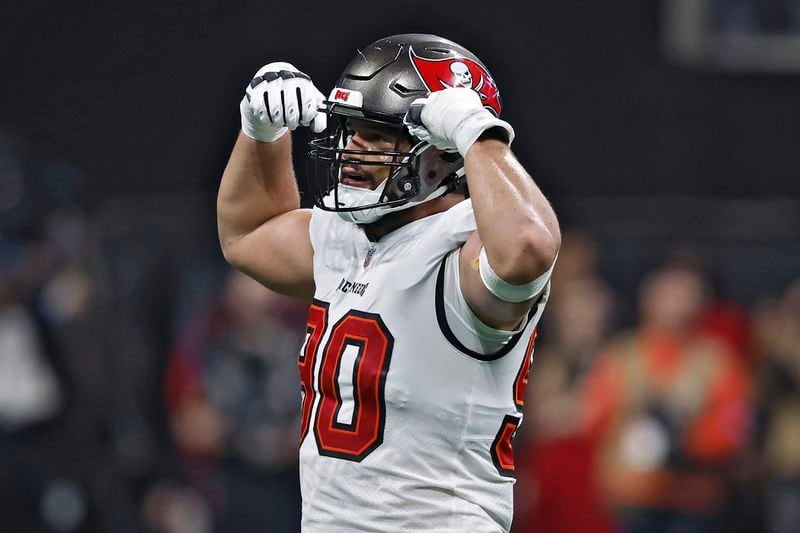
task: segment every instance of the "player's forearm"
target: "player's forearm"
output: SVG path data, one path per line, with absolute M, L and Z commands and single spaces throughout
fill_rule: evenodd
M 479 140 L 471 146 L 465 157 L 465 168 L 480 237 L 493 270 L 507 283 L 527 283 L 538 277 L 552 265 L 560 245 L 560 232 L 556 215 L 547 199 L 504 142 L 492 139 Z
M 223 175 L 217 199 L 217 215 L 219 236 L 223 251 L 226 255 L 240 238 L 252 232 L 270 219 L 299 207 L 299 195 L 293 171 L 291 156 L 291 140 L 288 134 L 271 143 L 258 142 L 240 133 Z

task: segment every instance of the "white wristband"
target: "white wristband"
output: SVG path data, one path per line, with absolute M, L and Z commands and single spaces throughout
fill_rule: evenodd
M 486 130 L 497 126 L 506 132 L 509 146 L 514 140 L 515 132 L 509 123 L 494 116 L 484 108 L 472 115 L 457 128 L 454 134 L 454 140 L 459 153 L 465 157 L 468 150 Z
M 479 256 L 479 273 L 482 280 L 487 289 L 495 296 L 501 300 L 513 303 L 523 302 L 532 298 L 541 292 L 545 287 L 549 281 L 555 265 L 555 261 L 549 269 L 539 277 L 528 283 L 516 285 L 508 283 L 499 277 L 492 269 L 490 265 L 484 248 L 482 246 Z

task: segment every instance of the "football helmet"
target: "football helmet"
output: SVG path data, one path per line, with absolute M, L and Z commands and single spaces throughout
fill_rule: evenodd
M 464 87 L 474 90 L 479 96 L 484 106 L 496 116 L 500 114 L 501 102 L 498 88 L 486 67 L 476 56 L 462 46 L 436 35 L 422 34 L 402 34 L 384 38 L 361 50 L 345 69 L 324 104 L 328 119 L 328 128 L 322 136 L 310 142 L 309 158 L 313 168 L 309 169 L 310 186 L 316 207 L 337 212 L 346 221 L 361 224 L 374 222 L 389 212 L 406 209 L 449 193 L 458 187 L 464 179 L 464 162 L 461 154 L 442 151 L 410 135 L 402 121 L 414 100 L 450 87 Z M 397 139 L 394 150 L 362 150 L 348 149 L 348 120 L 354 119 L 393 133 Z M 389 167 L 388 177 L 374 190 L 347 185 L 341 182 L 341 167 L 348 164 Z M 408 140 L 411 148 L 401 149 L 401 139 Z

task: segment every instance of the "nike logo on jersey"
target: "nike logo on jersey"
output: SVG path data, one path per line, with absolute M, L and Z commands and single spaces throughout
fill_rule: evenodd
M 370 283 L 363 283 L 354 282 L 344 279 L 343 277 L 336 289 L 345 293 L 352 293 L 360 295 L 358 296 L 363 296 L 369 284 Z

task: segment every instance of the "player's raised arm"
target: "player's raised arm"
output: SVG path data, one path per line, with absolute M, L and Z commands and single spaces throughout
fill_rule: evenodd
M 498 118 L 483 105 L 477 93 L 469 89 L 454 88 L 437 92 L 420 101 L 416 110 L 409 113 L 410 130 L 441 149 L 456 150 L 464 156 L 466 177 L 475 214 L 478 230 L 462 248 L 460 266 L 461 287 L 465 298 L 476 315 L 489 325 L 502 329 L 514 329 L 546 285 L 560 245 L 560 233 L 556 216 L 545 196 L 509 149 L 515 132 L 508 123 Z
M 324 97 L 307 76 L 288 63 L 270 63 L 260 69 L 248 86 L 241 104 L 242 128 L 222 178 L 217 201 L 218 232 L 223 253 L 228 262 L 277 292 L 309 300 L 313 295 L 312 251 L 308 231 L 310 211 L 299 209 L 299 196 L 292 164 L 290 131 L 300 126 L 309 126 L 317 133 L 325 128 L 325 114 L 317 111 Z

